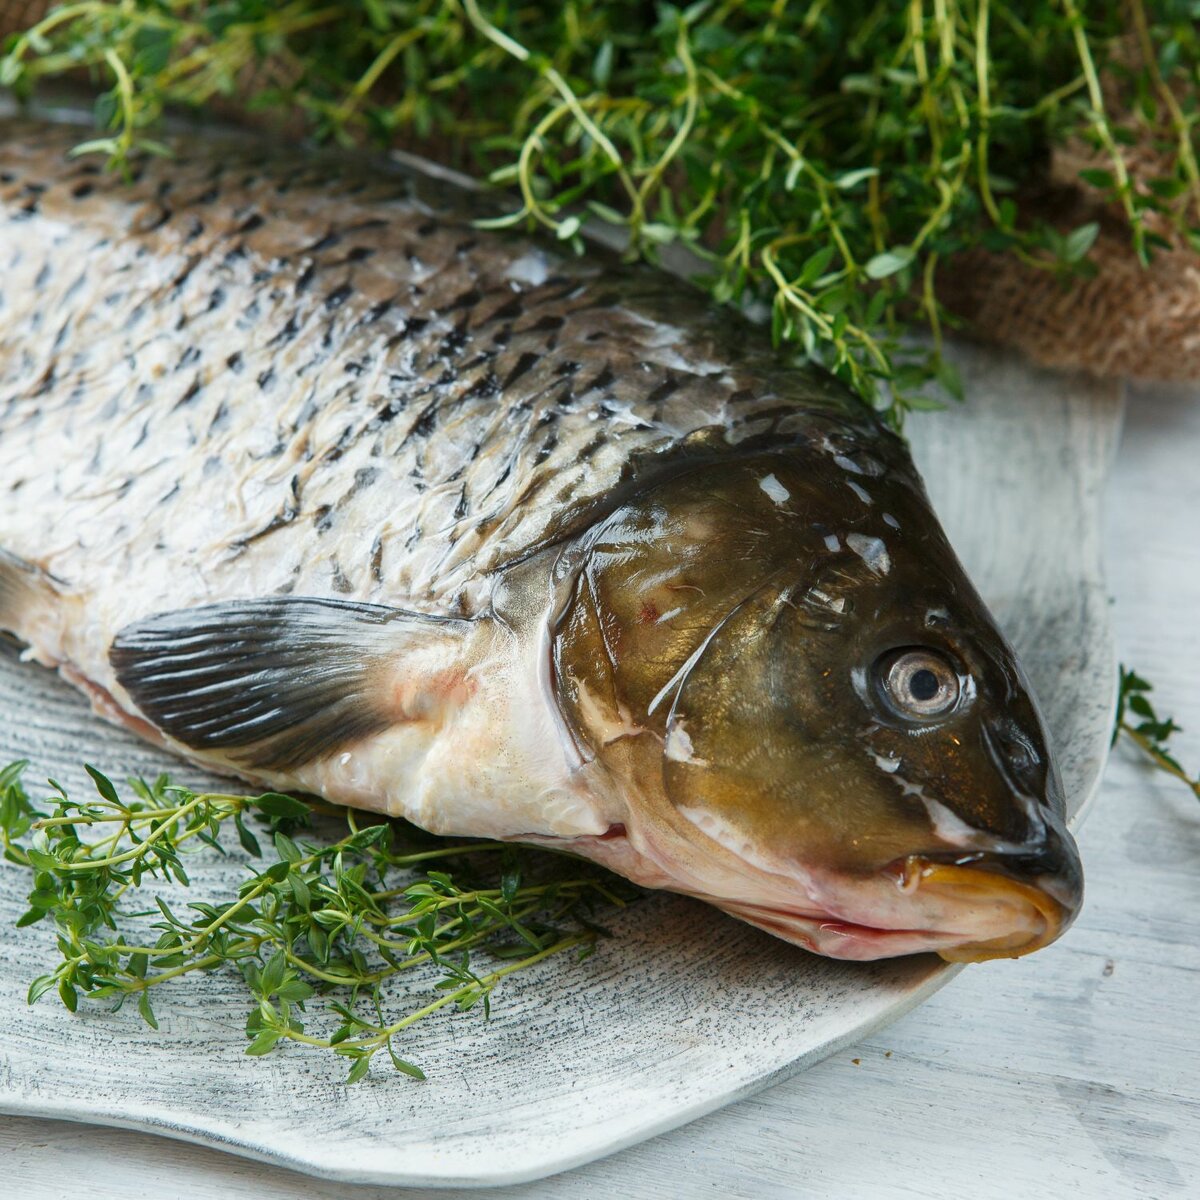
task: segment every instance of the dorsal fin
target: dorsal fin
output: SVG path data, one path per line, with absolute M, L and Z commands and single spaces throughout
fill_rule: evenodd
M 241 768 L 264 771 L 290 771 L 376 733 L 403 718 L 396 713 L 394 678 L 404 655 L 437 635 L 460 637 L 472 623 L 372 605 L 319 598 L 280 596 L 236 601 L 165 613 L 123 628 L 115 638 L 109 655 L 116 677 L 143 716 L 177 742 L 200 753 L 219 755 Z

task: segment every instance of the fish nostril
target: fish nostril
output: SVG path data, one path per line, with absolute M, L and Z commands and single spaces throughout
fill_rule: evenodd
M 1034 743 L 1013 724 L 996 722 L 984 728 L 984 739 L 993 762 L 1009 782 L 1016 788 L 1029 794 L 1037 794 L 1045 773 L 1043 758 Z

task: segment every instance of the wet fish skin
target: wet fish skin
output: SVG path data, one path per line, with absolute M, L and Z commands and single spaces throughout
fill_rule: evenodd
M 174 161 L 141 163 L 131 186 L 65 156 L 80 131 L 16 120 L 0 128 L 0 622 L 90 694 L 97 708 L 203 764 L 408 817 L 435 831 L 565 844 L 648 884 L 688 892 L 823 953 L 866 958 L 927 948 L 967 958 L 1028 950 L 1059 933 L 1079 906 L 1080 878 L 1040 720 L 1016 663 L 944 540 L 902 443 L 828 375 L 781 365 L 762 334 L 669 276 L 597 253 L 579 260 L 524 237 L 485 234 L 469 224 L 488 202 L 379 165 L 200 141 L 178 145 Z M 906 646 L 924 647 L 971 692 L 943 721 L 911 720 L 880 693 L 880 665 Z

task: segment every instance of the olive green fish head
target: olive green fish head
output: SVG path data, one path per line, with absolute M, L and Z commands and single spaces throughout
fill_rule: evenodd
M 951 961 L 1022 955 L 1051 942 L 1073 920 L 1082 896 L 1081 870 L 1042 721 L 1016 658 L 961 569 L 900 446 L 886 441 L 884 458 L 809 448 L 697 466 L 636 497 L 596 529 L 554 637 L 556 680 L 564 716 L 587 756 L 629 801 L 626 824 L 586 851 L 650 884 L 704 897 L 732 914 L 826 955 L 867 959 L 932 949 Z

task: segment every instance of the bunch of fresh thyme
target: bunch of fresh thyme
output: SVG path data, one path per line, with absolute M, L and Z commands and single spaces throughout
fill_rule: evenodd
M 62 4 L 0 48 L 0 83 L 27 95 L 40 79 L 85 70 L 103 91 L 95 107 L 101 137 L 87 144 L 120 162 L 137 147 L 161 149 L 146 133 L 167 105 L 299 115 L 319 137 L 406 145 L 480 173 L 520 193 L 510 221 L 535 223 L 574 241 L 588 212 L 627 226 L 633 251 L 653 255 L 667 243 L 682 242 L 707 260 L 707 285 L 718 300 L 769 302 L 775 338 L 823 361 L 899 422 L 905 411 L 935 404 L 919 394 L 931 380 L 956 393 L 958 381 L 939 353 L 945 314 L 932 286 L 939 266 L 973 245 L 1006 250 L 1054 274 L 1086 272 L 1096 224 L 1058 231 L 1024 203 L 1055 145 L 1074 137 L 1096 152 L 1083 181 L 1124 214 L 1143 260 L 1162 242 L 1146 219 L 1151 213 L 1200 246 L 1200 179 L 1196 151 L 1200 36 L 1196 0 L 808 0 L 703 0 L 683 6 L 634 0 L 570 0 L 549 6 L 496 0 L 124 0 Z M 1169 167 L 1134 186 L 1121 147 L 1149 139 Z M 932 351 L 918 351 L 900 335 L 915 321 L 932 331 Z M 1105 80 L 1114 80 L 1135 100 L 1127 113 L 1111 111 Z
M 572 863 L 490 842 L 450 842 L 388 820 L 360 827 L 351 811 L 336 810 L 349 828 L 312 830 L 311 822 L 326 806 L 271 792 L 257 797 L 195 792 L 158 781 L 131 780 L 131 795 L 123 799 L 108 778 L 89 766 L 97 795 L 76 801 L 51 782 L 50 813 L 38 810 L 22 783 L 23 761 L 0 770 L 0 830 L 6 859 L 33 871 L 29 908 L 16 924 L 53 923 L 60 960 L 55 970 L 31 981 L 30 1004 L 53 989 L 72 1013 L 84 998 L 120 1006 L 133 999 L 144 1021 L 157 1029 L 152 992 L 189 974 L 231 967 L 241 972 L 253 1003 L 246 1020 L 247 1054 L 263 1055 L 282 1040 L 328 1050 L 350 1061 L 348 1083 L 364 1078 L 374 1057 L 384 1050 L 395 1069 L 421 1080 L 424 1073 L 396 1048 L 409 1026 L 444 1009 L 489 1011 L 492 992 L 503 978 L 568 950 L 585 957 L 602 931 L 590 918 L 597 908 L 624 904 L 633 894 L 612 878 Z M 215 903 L 175 899 L 189 884 L 188 853 L 204 847 L 225 855 L 222 836 L 232 830 L 254 865 L 236 895 Z M 423 988 L 430 997 L 399 1016 L 390 1010 Z M 311 1006 L 323 1008 L 321 1037 L 305 1028 Z M 272 853 L 264 853 L 248 819 L 264 822 Z M 539 878 L 523 878 L 532 865 Z

